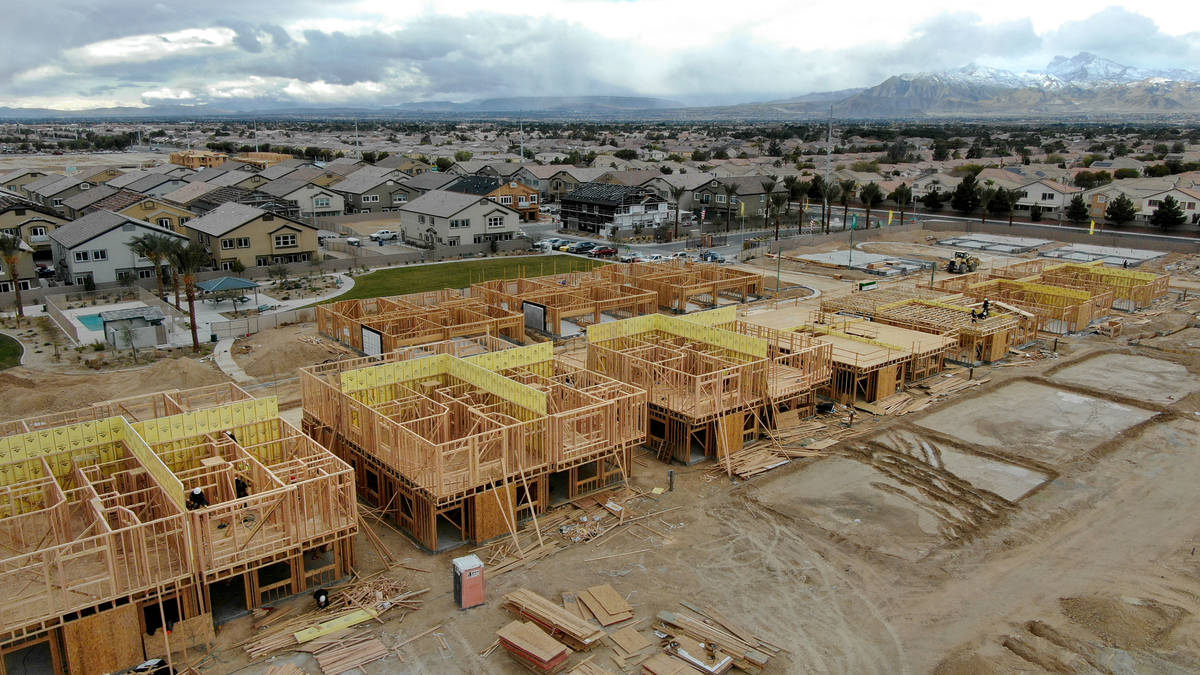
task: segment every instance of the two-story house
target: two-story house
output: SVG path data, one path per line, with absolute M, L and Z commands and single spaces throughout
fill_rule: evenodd
M 932 192 L 939 192 L 946 198 L 957 186 L 962 181 L 961 177 L 945 173 L 930 173 L 917 177 L 912 181 L 911 188 L 915 198 L 919 199 Z
M 550 177 L 548 198 L 552 201 L 559 201 L 564 195 L 577 189 L 582 185 L 593 181 L 608 171 L 608 168 L 574 167 L 562 167 Z
M 174 152 L 169 155 L 169 162 L 178 165 L 192 169 L 209 168 L 219 166 L 227 160 L 227 154 L 203 150 L 188 150 Z
M 1194 188 L 1177 187 L 1148 195 L 1144 199 L 1137 215 L 1137 220 L 1149 222 L 1154 212 L 1168 196 L 1174 198 L 1186 217 L 1189 223 L 1196 222 L 1195 220 L 1200 214 L 1200 189 Z
M 710 220 L 725 218 L 727 213 L 731 213 L 733 217 L 763 217 L 767 211 L 769 198 L 763 182 L 769 179 L 765 176 L 731 176 L 711 179 L 693 190 L 693 210 L 702 209 L 707 212 L 706 218 Z M 787 192 L 786 186 L 779 180 L 772 193 Z M 726 190 L 726 186 L 732 186 L 737 192 L 730 196 Z
M 420 193 L 393 177 L 373 175 L 369 172 L 357 172 L 328 188 L 343 196 L 346 213 L 374 213 L 389 212 L 397 209 L 412 199 L 416 198 Z
M 23 240 L 18 239 L 18 246 L 25 253 L 17 258 L 15 274 L 11 274 L 7 264 L 0 264 L 0 294 L 14 291 L 14 276 L 16 285 L 23 292 L 39 285 L 36 276 L 36 269 L 33 257 L 33 248 Z M 0 232 L 0 236 L 4 236 L 5 232 Z
M 152 223 L 164 229 L 179 233 L 184 233 L 183 226 L 197 216 L 193 212 L 160 198 L 145 198 L 116 210 L 119 213 L 143 221 Z
M 299 218 L 317 218 L 344 215 L 346 207 L 344 197 L 336 191 L 296 179 L 282 178 L 270 182 L 260 187 L 260 191 L 283 199 L 296 202 L 300 209 Z
M 104 184 L 98 184 L 92 188 L 64 200 L 63 205 L 59 210 L 67 219 L 72 220 L 77 219 L 94 209 L 89 208 L 94 204 L 121 191 L 121 189 Z
M 17 169 L 0 176 L 0 189 L 5 189 L 16 194 L 21 195 L 25 194 L 23 187 L 27 184 L 33 181 L 46 176 L 46 172 L 30 169 Z
M 537 190 L 514 180 L 506 181 L 498 177 L 470 175 L 461 177 L 444 187 L 446 191 L 458 192 L 485 197 L 516 210 L 521 216 L 522 221 L 529 222 L 536 221 L 539 210 L 539 194 Z
M 54 211 L 15 195 L 7 194 L 0 194 L 0 233 L 18 238 L 30 246 L 35 258 L 39 260 L 52 260 L 49 233 L 70 221 Z
M 57 174 L 51 174 L 26 184 L 22 189 L 27 198 L 44 206 L 57 210 L 61 209 L 65 200 L 75 195 L 92 188 L 93 184 L 74 176 L 64 176 Z
M 182 244 L 187 237 L 142 221 L 109 211 L 96 211 L 62 226 L 50 233 L 59 279 L 71 284 L 84 284 L 89 277 L 96 284 L 115 282 L 126 276 L 141 279 L 154 279 L 154 264 L 133 252 L 129 244 L 136 238 L 148 234 L 178 238 Z
M 649 190 L 641 187 L 593 183 L 588 183 L 561 197 L 561 219 L 566 228 L 599 234 L 611 234 L 622 229 L 652 229 L 659 225 L 673 222 L 675 213 L 668 203 Z
M 419 194 L 423 194 L 431 190 L 437 190 L 444 189 L 449 185 L 459 180 L 461 176 L 457 174 L 442 172 L 426 172 L 404 181 L 404 185 L 408 188 L 415 191 Z
M 397 170 L 406 175 L 411 176 L 417 176 L 430 171 L 433 167 L 429 164 L 425 162 L 402 155 L 390 155 L 374 163 L 377 166 Z
M 1014 210 L 1019 213 L 1028 213 L 1034 205 L 1038 206 L 1044 216 L 1052 218 L 1062 218 L 1068 205 L 1075 194 L 1083 192 L 1081 188 L 1067 186 L 1052 180 L 1043 179 L 1025 184 L 1015 189 L 1018 197 Z
M 296 219 L 279 215 L 248 205 L 231 202 L 221 205 L 202 216 L 187 222 L 183 227 L 193 240 L 205 246 L 212 255 L 214 267 L 224 270 L 232 269 L 236 260 L 246 267 L 309 261 L 318 254 L 317 228 Z
M 401 237 L 408 243 L 429 247 L 435 245 L 454 246 L 512 240 L 517 232 L 520 215 L 513 209 L 485 197 L 471 194 L 441 190 L 431 190 L 401 207 Z
M 711 177 L 701 173 L 675 174 L 660 174 L 643 181 L 639 186 L 650 190 L 664 200 L 676 204 L 677 208 L 686 211 L 692 211 L 693 204 L 694 190 L 710 181 Z M 683 192 L 676 201 L 672 196 L 672 188 L 682 188 Z

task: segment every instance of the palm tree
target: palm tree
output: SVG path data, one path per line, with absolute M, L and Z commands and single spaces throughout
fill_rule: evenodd
M 843 231 L 845 231 L 848 225 L 848 210 L 849 204 L 855 193 L 857 184 L 855 180 L 851 179 L 845 179 L 838 182 L 840 193 L 840 203 L 843 207 Z
M 157 297 L 162 299 L 164 286 L 162 261 L 167 258 L 175 238 L 148 233 L 129 240 L 128 245 L 133 252 L 140 257 L 144 257 L 154 265 L 157 287 Z
M 979 198 L 979 204 L 981 208 L 981 223 L 985 223 L 990 208 L 993 201 L 997 197 L 998 191 L 1004 188 L 999 188 L 991 187 L 989 180 L 989 185 L 980 188 L 978 192 Z
M 680 202 L 682 197 L 686 192 L 686 187 L 682 186 L 669 186 L 669 192 L 672 200 L 675 204 L 676 215 L 675 220 L 675 224 L 672 238 L 677 240 L 680 220 Z
M 883 199 L 883 194 L 881 189 L 877 184 L 872 181 L 861 188 L 859 195 L 860 200 L 864 206 L 865 210 L 865 228 L 869 229 L 871 224 L 870 217 L 873 207 L 879 204 Z
M 832 205 L 837 202 L 841 194 L 841 186 L 836 182 L 825 183 L 824 189 L 825 195 L 825 200 L 823 208 L 825 212 L 825 232 L 828 234 L 831 228 Z
M 195 279 L 196 273 L 210 264 L 211 258 L 204 246 L 196 242 L 191 242 L 173 248 L 170 255 L 172 264 L 177 274 L 182 276 L 188 307 L 194 353 L 199 351 L 198 329 L 196 323 L 195 306 L 196 292 Z
M 911 187 L 901 183 L 888 197 L 898 204 L 900 213 L 900 226 L 904 225 L 905 212 L 907 207 L 913 200 L 913 193 Z
M 20 290 L 19 274 L 17 267 L 22 255 L 26 253 L 23 242 L 17 237 L 6 235 L 0 235 L 0 257 L 3 261 L 5 271 L 13 287 L 14 295 L 19 323 L 24 316 Z
M 790 213 L 790 204 L 792 200 L 796 198 L 800 191 L 799 187 L 801 183 L 797 175 L 791 175 L 784 177 L 783 182 L 787 190 L 788 200 L 785 207 L 785 213 Z
M 825 181 L 821 176 L 814 176 L 807 191 L 808 196 L 821 201 L 821 220 L 823 231 L 827 233 L 826 219 L 827 203 L 827 193 Z
M 774 212 L 775 220 L 775 238 L 778 242 L 780 234 L 780 224 L 781 212 L 787 203 L 788 197 L 785 192 L 780 191 L 771 195 L 771 202 L 775 208 Z
M 766 199 L 764 209 L 764 224 L 769 223 L 770 212 L 770 208 L 772 204 L 772 196 L 778 183 L 778 176 L 771 174 L 762 180 L 761 184 L 764 190 L 764 194 Z
M 733 200 L 737 197 L 738 193 L 737 186 L 730 183 L 723 184 L 723 191 L 726 198 L 726 233 L 730 232 L 730 223 L 732 215 Z

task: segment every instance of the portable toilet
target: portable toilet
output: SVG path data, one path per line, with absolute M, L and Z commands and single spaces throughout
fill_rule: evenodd
M 453 559 L 454 583 L 454 598 L 461 610 L 485 604 L 485 588 L 484 565 L 477 555 L 472 554 Z

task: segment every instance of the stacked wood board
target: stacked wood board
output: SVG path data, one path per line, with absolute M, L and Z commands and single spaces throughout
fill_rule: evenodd
M 663 653 L 658 653 L 642 663 L 641 672 L 645 675 L 694 675 L 697 671 L 687 663 L 673 656 Z
M 615 591 L 611 585 L 606 584 L 592 587 L 577 593 L 577 598 L 585 610 L 603 626 L 608 626 L 626 621 L 633 617 L 633 609 L 623 597 Z
M 542 673 L 557 673 L 564 669 L 570 654 L 568 647 L 554 639 L 533 623 L 514 620 L 502 628 L 497 633 L 500 644 L 510 655 L 515 660 L 535 672 Z
M 717 644 L 723 652 L 732 658 L 731 665 L 749 673 L 759 673 L 767 663 L 771 655 L 762 649 L 767 647 L 762 641 L 747 634 L 742 636 L 725 629 L 685 615 L 680 613 L 664 611 L 658 613 L 656 626 L 658 630 L 673 636 L 683 636 L 699 642 Z
M 505 595 L 503 605 L 509 612 L 520 618 L 524 618 L 534 622 L 553 637 L 557 638 L 576 651 L 587 651 L 598 645 L 605 634 L 591 623 L 572 613 L 566 609 L 527 589 L 522 588 Z

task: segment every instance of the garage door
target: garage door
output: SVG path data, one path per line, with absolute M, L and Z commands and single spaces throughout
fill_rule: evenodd
M 362 344 L 364 354 L 368 356 L 378 355 L 382 353 L 382 338 L 380 332 L 363 326 L 362 329 Z

